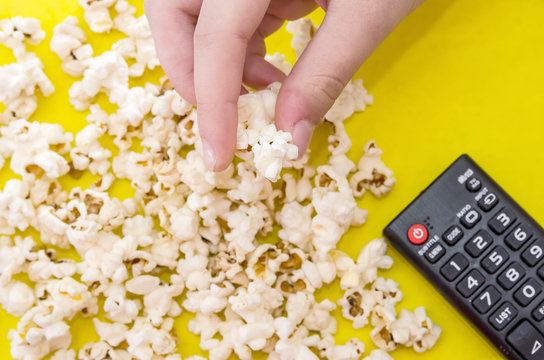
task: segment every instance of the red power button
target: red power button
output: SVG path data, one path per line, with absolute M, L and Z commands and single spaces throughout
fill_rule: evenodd
M 428 236 L 428 232 L 425 226 L 424 226 L 420 224 L 415 224 L 410 227 L 408 231 L 408 237 L 411 243 L 418 245 L 422 244 L 427 240 Z

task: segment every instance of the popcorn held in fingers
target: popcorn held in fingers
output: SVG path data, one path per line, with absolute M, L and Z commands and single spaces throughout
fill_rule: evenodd
M 9 333 L 13 358 L 28 360 L 47 357 L 58 360 L 75 360 L 70 327 L 74 317 L 91 317 L 97 337 L 77 351 L 78 359 L 110 359 L 181 360 L 174 320 L 185 312 L 195 313 L 187 328 L 200 337 L 200 347 L 213 360 L 227 360 L 231 355 L 250 360 L 256 351 L 265 352 L 270 360 L 308 359 L 355 360 L 364 356 L 365 345 L 356 337 L 343 344 L 335 344 L 339 312 L 356 328 L 372 325 L 372 340 L 388 352 L 400 344 L 422 351 L 432 348 L 441 331 L 420 307 L 413 312 L 394 310 L 404 295 L 395 281 L 381 277 L 378 270 L 392 267 L 383 239 L 371 240 L 361 251 L 356 261 L 336 247 L 350 227 L 364 225 L 369 212 L 359 207 L 356 200 L 367 188 L 377 195 L 387 193 L 395 181 L 381 160 L 381 151 L 370 141 L 358 166 L 346 155 L 352 144 L 343 121 L 373 101 L 358 79 L 348 84 L 325 118 L 334 127 L 328 141 L 329 158 L 318 166 L 310 165 L 308 153 L 299 160 L 297 147 L 291 143 L 291 135 L 275 128 L 275 105 L 281 83 L 240 96 L 238 104 L 239 121 L 234 163 L 220 173 L 209 171 L 204 163 L 198 125 L 198 110 L 178 95 L 167 78 L 134 86 L 133 79 L 159 66 L 147 19 L 125 0 L 81 0 L 85 20 L 93 31 L 105 33 L 118 29 L 122 38 L 96 56 L 76 18 L 70 16 L 54 28 L 49 48 L 59 56 L 64 72 L 78 77 L 69 89 L 69 102 L 79 111 L 87 111 L 86 122 L 76 134 L 65 132 L 61 126 L 27 119 L 36 110 L 36 87 L 46 96 L 53 91 L 39 58 L 25 50 L 45 37 L 36 20 L 17 18 L 1 21 L 0 41 L 13 49 L 18 62 L 0 68 L 8 80 L 0 85 L 0 100 L 7 107 L 0 122 L 0 165 L 8 164 L 18 178 L 8 180 L 0 193 L 0 306 L 21 319 Z M 288 25 L 297 55 L 301 54 L 317 28 L 306 18 Z M 345 293 L 336 305 L 331 299 L 316 300 L 324 286 L 338 278 Z M 81 177 L 87 170 L 98 179 L 91 184 L 79 183 L 65 190 L 66 177 Z M 123 201 L 112 195 L 123 178 L 135 193 Z M 266 58 L 286 74 L 293 67 L 278 53 Z M 368 360 L 391 360 L 382 350 L 370 352 Z M 39 232 L 39 241 L 16 235 L 20 230 Z M 118 108 L 112 111 L 98 104 L 100 97 Z M 61 249 L 69 249 L 74 256 L 63 258 Z M 187 359 L 203 360 L 196 355 Z

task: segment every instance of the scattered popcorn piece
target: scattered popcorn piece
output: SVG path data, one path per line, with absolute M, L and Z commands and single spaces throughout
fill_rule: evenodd
M 62 68 L 64 72 L 72 76 L 77 77 L 83 75 L 86 68 L 84 61 L 92 57 L 93 51 L 91 45 L 86 43 L 87 38 L 84 31 L 78 25 L 78 19 L 74 16 L 69 16 L 62 22 L 54 27 L 50 45 L 51 50 L 56 53 L 62 62 Z
M 105 92 L 111 103 L 119 105 L 128 97 L 128 78 L 129 74 L 127 62 L 116 51 L 107 51 L 98 56 L 89 58 L 83 61 L 83 65 L 86 69 L 83 73 L 83 80 L 73 83 L 69 91 L 69 95 L 70 103 L 74 106 L 76 110 L 86 110 L 92 102 L 95 96 L 100 92 Z M 94 0 L 92 4 L 104 3 L 111 0 Z
M 358 166 L 358 171 L 351 177 L 350 184 L 355 194 L 359 196 L 363 193 L 364 189 L 368 189 L 375 195 L 379 197 L 389 192 L 396 181 L 392 176 L 393 172 L 385 166 L 381 159 L 382 150 L 377 147 L 374 141 L 369 141 L 364 147 L 365 152 L 359 161 Z
M 13 18 L 0 20 L 0 43 L 12 49 L 15 57 L 19 59 L 25 55 L 26 50 L 25 41 L 32 45 L 38 45 L 45 37 L 45 32 L 41 29 L 39 20 L 34 18 L 25 18 L 18 16 Z
M 113 22 L 110 16 L 109 9 L 115 4 L 117 0 L 78 0 L 79 4 L 84 10 L 84 16 L 85 20 L 90 27 L 93 32 L 101 33 L 105 32 L 109 32 L 113 27 Z
M 380 349 L 376 349 L 376 350 L 371 351 L 370 355 L 364 358 L 363 360 L 394 360 L 388 353 Z
M 0 77 L 3 81 L 0 84 L 0 101 L 6 108 L 0 118 L 0 123 L 5 124 L 14 119 L 28 118 L 33 114 L 37 107 L 37 98 L 35 94 L 36 87 L 41 91 L 44 96 L 48 96 L 54 91 L 54 87 L 43 71 L 43 62 L 32 53 L 27 53 L 16 62 L 5 65 L 0 67 Z

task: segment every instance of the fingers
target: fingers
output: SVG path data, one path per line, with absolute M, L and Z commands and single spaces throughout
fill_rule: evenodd
M 144 6 L 154 40 L 158 56 L 163 69 L 179 94 L 185 99 L 193 104 L 197 104 L 194 90 L 193 67 L 194 60 L 193 53 L 193 37 L 196 21 L 196 17 L 192 14 L 198 14 L 201 1 L 197 0 L 186 1 L 180 0 L 146 0 Z
M 203 147 L 206 163 L 209 168 L 215 171 L 223 170 L 231 163 L 236 143 L 236 134 L 238 121 L 237 106 L 248 42 L 263 19 L 269 4 L 269 0 L 204 0 L 194 35 L 194 64 L 195 92 L 198 109 L 198 125 L 200 134 L 203 140 Z
M 270 14 L 282 19 L 289 20 L 295 20 L 308 14 L 312 12 L 317 6 L 316 0 L 272 0 L 267 12 Z
M 414 0 L 330 0 L 327 5 L 328 10 L 323 23 L 283 84 L 276 105 L 276 121 L 278 128 L 292 133 L 294 142 L 299 148 L 299 156 L 303 155 L 308 147 L 314 127 L 318 124 L 353 75 L 364 61 L 392 30 L 414 7 Z
M 255 89 L 260 89 L 264 88 L 273 82 L 279 81 L 283 81 L 285 77 L 284 73 L 268 62 L 264 58 L 266 50 L 264 39 L 281 27 L 284 21 L 272 15 L 266 14 L 256 32 L 251 39 L 248 44 L 243 75 L 243 83 Z

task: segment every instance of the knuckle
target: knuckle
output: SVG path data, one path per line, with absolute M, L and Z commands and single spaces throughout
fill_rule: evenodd
M 308 78 L 309 86 L 315 90 L 311 93 L 315 97 L 317 101 L 324 101 L 332 104 L 341 93 L 345 86 L 345 82 L 340 78 L 332 74 L 327 74 L 317 74 L 313 75 Z
M 198 27 L 195 29 L 194 38 L 195 45 L 200 44 L 204 45 L 221 43 L 226 40 L 240 42 L 244 44 L 248 44 L 249 36 L 239 31 L 234 30 L 234 31 L 227 32 L 222 29 L 203 29 Z

